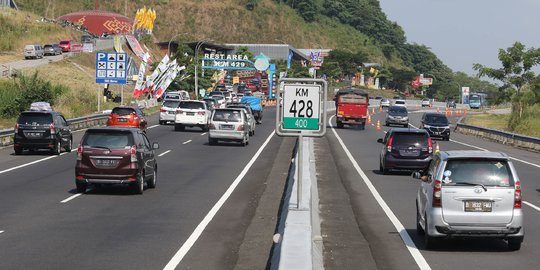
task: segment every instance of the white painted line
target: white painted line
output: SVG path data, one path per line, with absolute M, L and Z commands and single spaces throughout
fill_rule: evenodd
M 168 150 L 158 155 L 158 157 L 160 157 L 172 151 L 170 150 Z
M 193 246 L 204 230 L 227 200 L 235 189 L 239 184 L 267 145 L 272 137 L 273 137 L 276 131 L 273 131 L 241 172 L 222 196 L 216 203 L 204 218 L 195 229 L 191 235 L 176 253 L 164 268 L 164 270 L 174 270 L 182 260 L 184 256 L 188 253 L 191 247 Z
M 0 233 L 4 233 L 3 229 L 1 232 L 0 230 Z
M 207 134 L 207 132 L 203 132 L 205 133 L 200 134 L 200 136 L 203 136 Z
M 420 269 L 426 270 L 431 269 L 429 265 L 421 253 L 418 249 L 410 236 L 402 224 L 390 208 L 383 199 L 367 176 L 360 167 L 350 152 L 347 148 L 338 134 L 333 127 L 331 129 L 348 157 L 352 163 L 354 167 L 363 180 L 366 185 L 369 189 L 374 197 L 394 226 L 399 233 L 405 245 L 409 251 L 416 262 Z M 329 124 L 331 125 L 332 116 L 329 120 Z
M 523 203 L 529 206 L 538 211 L 540 211 L 540 207 L 537 206 L 533 204 L 526 201 L 523 201 Z
M 78 193 L 76 194 L 71 196 L 61 201 L 61 203 L 66 203 L 82 195 L 84 193 Z
M 161 125 L 154 125 L 149 127 L 146 129 L 151 129 L 159 126 Z
M 191 142 L 193 140 L 190 140 L 186 141 L 183 143 L 184 145 Z
M 1 174 L 14 170 L 25 167 L 31 165 L 47 160 L 58 157 L 56 156 L 51 156 L 37 160 L 24 164 L 14 167 L 0 171 L 0 175 Z

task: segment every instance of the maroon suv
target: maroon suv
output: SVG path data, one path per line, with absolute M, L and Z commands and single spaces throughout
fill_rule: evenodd
M 76 183 L 77 192 L 81 193 L 85 192 L 89 184 L 129 184 L 136 194 L 142 194 L 144 189 L 144 183 L 146 182 L 148 188 L 155 188 L 157 177 L 157 165 L 154 153 L 154 150 L 160 146 L 156 143 L 151 144 L 146 135 L 142 130 L 135 128 L 103 127 L 105 128 L 91 128 L 86 131 L 77 150 L 77 159 L 75 171 Z

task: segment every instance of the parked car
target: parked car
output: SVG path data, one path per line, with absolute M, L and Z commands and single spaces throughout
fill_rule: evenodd
M 388 109 L 385 121 L 385 126 L 396 125 L 401 125 L 404 127 L 408 127 L 409 125 L 409 120 L 407 108 L 403 106 L 392 106 Z
M 431 137 L 439 137 L 444 140 L 449 141 L 450 137 L 450 133 L 451 133 L 448 119 L 445 115 L 441 113 L 429 112 L 422 115 L 420 128 L 424 129 L 428 132 Z
M 28 150 L 33 151 L 39 149 L 49 149 L 54 153 L 58 155 L 64 150 L 69 153 L 72 148 L 72 133 L 68 123 L 62 114 L 58 112 L 49 110 L 45 111 L 26 111 L 21 113 L 18 117 L 14 130 L 14 143 L 13 145 L 15 154 L 19 155 L 23 153 L 23 150 Z
M 397 99 L 399 100 L 395 100 L 393 106 L 401 106 L 406 107 L 406 103 L 405 100 L 401 99 Z
M 201 128 L 203 131 L 207 131 L 208 127 L 208 121 L 211 113 L 204 101 L 192 100 L 188 100 L 186 101 L 181 101 L 177 109 L 176 109 L 174 130 L 179 131 L 184 130 L 186 126 L 188 127 L 192 127 L 196 126 Z
M 451 99 L 447 101 L 446 106 L 446 107 L 451 108 L 456 108 L 456 104 L 455 100 Z
M 240 102 L 236 103 L 232 103 L 227 105 L 227 108 L 237 108 L 244 109 L 246 114 L 249 125 L 249 135 L 251 136 L 255 135 L 256 124 L 256 120 L 252 110 L 250 104 L 245 102 Z
M 421 107 L 431 107 L 432 105 L 431 100 L 429 99 L 426 98 L 422 99 L 421 103 Z
M 110 184 L 125 184 L 130 185 L 133 191 L 137 194 L 142 194 L 144 190 L 144 185 L 146 182 L 148 188 L 155 188 L 157 179 L 157 163 L 155 157 L 154 150 L 160 148 L 157 143 L 150 144 L 149 140 L 144 132 L 137 128 L 117 127 L 106 127 L 104 128 L 91 128 L 86 131 L 77 150 L 77 159 L 75 169 L 75 181 L 77 192 L 81 193 L 85 192 L 89 184 L 97 184 L 101 185 Z
M 63 52 L 70 52 L 71 50 L 71 42 L 72 44 L 71 40 L 61 40 L 59 43 L 59 45 L 62 49 Z
M 145 132 L 147 128 L 147 122 L 142 111 L 141 111 L 139 107 L 135 106 L 118 106 L 113 108 L 107 122 L 107 126 L 129 127 L 138 128 Z
M 380 100 L 380 107 L 384 108 L 386 107 L 390 107 L 391 103 L 389 99 L 384 98 Z
M 421 129 L 399 128 L 393 128 L 388 131 L 383 139 L 378 139 L 377 141 L 385 146 L 381 150 L 379 171 L 387 175 L 391 170 L 425 170 L 431 161 L 433 152 L 433 143 L 426 130 Z
M 212 114 L 209 124 L 208 140 L 210 145 L 216 144 L 220 141 L 235 141 L 240 142 L 245 147 L 249 142 L 249 125 L 247 116 L 243 109 L 233 108 L 228 108 L 224 109 L 216 109 Z
M 24 53 L 25 59 L 29 59 L 34 58 L 34 59 L 43 58 L 44 56 L 44 51 L 42 46 L 38 44 L 32 44 L 30 45 L 26 45 L 24 51 Z
M 176 109 L 177 109 L 180 103 L 180 100 L 165 100 L 162 104 L 160 109 L 159 120 L 159 124 L 162 125 L 166 124 L 169 122 L 174 122 L 175 120 Z
M 57 55 L 61 55 L 62 53 L 62 48 L 57 44 L 47 44 L 43 46 L 44 54 L 45 55 L 53 55 L 53 56 Z
M 422 180 L 416 199 L 416 221 L 417 232 L 424 235 L 424 242 L 427 249 L 434 248 L 443 238 L 476 237 L 506 239 L 509 250 L 520 250 L 524 237 L 524 227 L 522 207 L 522 184 L 510 159 L 505 153 L 482 151 L 461 150 L 457 151 L 442 151 L 434 155 L 433 161 L 427 170 L 423 173 L 417 172 L 412 175 Z

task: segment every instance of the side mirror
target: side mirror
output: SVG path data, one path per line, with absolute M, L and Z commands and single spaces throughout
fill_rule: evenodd
M 152 147 L 154 150 L 159 149 L 159 144 L 156 142 L 155 141 L 152 145 Z
M 382 144 L 383 143 L 383 139 L 382 138 L 378 138 L 380 139 L 377 139 L 377 142 Z

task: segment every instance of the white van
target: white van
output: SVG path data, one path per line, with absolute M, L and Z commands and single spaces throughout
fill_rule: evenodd
M 37 44 L 32 44 L 34 45 L 26 45 L 24 51 L 25 59 L 35 58 L 35 59 L 44 57 L 44 51 L 42 46 Z

